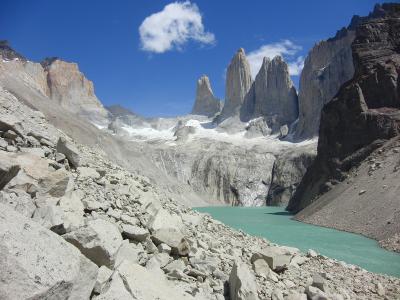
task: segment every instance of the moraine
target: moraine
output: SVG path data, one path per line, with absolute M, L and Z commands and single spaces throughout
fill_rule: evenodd
M 195 209 L 200 212 L 209 213 L 212 217 L 236 229 L 240 229 L 251 235 L 263 237 L 277 244 L 296 247 L 305 252 L 309 249 L 313 249 L 323 255 L 343 261 L 347 263 L 357 265 L 369 271 L 379 273 L 400 277 L 400 254 L 381 249 L 376 241 L 357 234 L 350 233 L 328 228 L 302 223 L 291 219 L 291 215 L 285 211 L 282 207 L 202 207 Z

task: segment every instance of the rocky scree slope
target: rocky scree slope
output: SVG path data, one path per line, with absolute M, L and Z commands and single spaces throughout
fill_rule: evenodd
M 362 233 L 377 239 L 389 239 L 399 233 L 399 198 L 397 193 L 400 188 L 397 171 L 399 156 L 396 146 L 398 142 L 389 140 L 397 139 L 400 132 L 400 99 L 399 95 L 400 45 L 400 6 L 396 4 L 386 4 L 381 7 L 386 11 L 381 17 L 367 19 L 356 28 L 356 36 L 352 46 L 355 71 L 353 79 L 344 84 L 335 98 L 324 107 L 321 117 L 317 157 L 306 173 L 289 204 L 287 209 L 297 212 L 302 209 L 306 208 L 297 218 L 315 223 Z M 353 214 L 350 218 L 348 209 L 352 209 Z M 320 194 L 328 193 L 319 199 Z M 312 202 L 316 204 L 308 207 Z M 375 169 L 381 169 L 375 173 Z
M 151 184 L 147 178 L 129 172 L 109 161 L 101 147 L 89 147 L 78 144 L 48 122 L 42 113 L 27 106 L 8 91 L 0 89 L 0 228 L 2 256 L 0 263 L 0 293 L 4 299 L 210 299 L 395 299 L 400 293 L 400 279 L 370 273 L 362 269 L 319 255 L 311 250 L 306 255 L 293 248 L 280 246 L 229 228 L 205 215 L 190 210 Z

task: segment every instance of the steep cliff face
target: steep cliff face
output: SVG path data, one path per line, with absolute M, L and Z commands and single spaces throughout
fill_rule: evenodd
M 276 56 L 273 60 L 265 58 L 252 86 L 245 98 L 245 102 L 242 107 L 241 112 L 241 119 L 246 120 L 262 116 L 266 119 L 268 126 L 274 130 L 279 129 L 280 126 L 293 123 L 298 118 L 298 102 L 296 90 L 290 77 L 287 64 L 283 60 L 281 56 Z
M 84 76 L 80 71 L 77 64 L 63 61 L 55 58 L 56 59 L 47 59 L 42 62 L 42 65 L 47 75 L 47 81 L 49 88 L 49 97 L 59 103 L 63 107 L 74 113 L 76 113 L 84 117 L 97 124 L 104 126 L 107 122 L 108 113 L 94 93 L 94 88 L 93 83 Z
M 245 55 L 244 49 L 240 48 L 232 59 L 230 64 L 227 69 L 226 80 L 225 103 L 221 113 L 221 120 L 238 114 L 244 99 L 251 86 L 252 81 L 251 76 L 250 67 Z
M 385 4 L 381 7 L 386 13 L 382 16 L 365 20 L 356 28 L 356 37 L 352 45 L 355 71 L 354 78 L 342 86 L 336 97 L 323 108 L 320 127 L 317 158 L 307 171 L 298 189 L 288 205 L 288 210 L 299 211 L 315 201 L 314 209 L 322 211 L 325 206 L 335 207 L 335 224 L 348 224 L 352 221 L 345 218 L 345 212 L 341 204 L 345 199 L 344 194 L 330 198 L 329 203 L 323 203 L 317 200 L 320 195 L 328 191 L 331 195 L 337 191 L 336 184 L 343 189 L 343 184 L 338 184 L 350 176 L 347 172 L 354 169 L 359 165 L 387 140 L 399 135 L 400 131 L 400 33 L 400 4 Z M 373 227 L 385 222 L 388 215 L 372 216 L 370 212 L 360 208 L 354 211 L 354 217 L 368 221 L 369 226 Z M 363 204 L 374 208 L 394 206 L 393 197 L 390 193 L 379 193 L 379 203 L 372 199 Z M 367 188 L 377 190 L 380 178 L 366 184 L 367 180 L 363 183 Z M 352 195 L 352 203 L 356 208 L 360 196 L 366 192 L 356 189 L 358 195 Z M 374 168 L 378 168 L 382 163 L 375 164 L 375 159 L 369 158 Z M 388 166 L 388 174 L 383 177 L 389 176 L 393 177 L 392 167 Z M 308 215 L 312 215 L 316 211 L 309 211 Z M 393 184 L 399 188 L 398 181 Z M 353 177 L 357 177 L 357 172 L 354 172 Z M 398 209 L 398 195 L 396 203 Z M 374 187 L 370 186 L 374 181 Z
M 317 135 L 319 127 L 321 111 L 324 105 L 332 99 L 338 91 L 342 84 L 351 79 L 354 73 L 352 57 L 351 44 L 354 39 L 354 30 L 342 29 L 334 38 L 320 42 L 312 48 L 305 61 L 300 80 L 299 105 L 299 120 L 296 129 L 296 138 L 307 138 Z
M 197 115 L 204 115 L 210 117 L 214 116 L 221 111 L 222 106 L 220 101 L 215 97 L 214 97 L 210 82 L 207 76 L 203 75 L 197 82 L 196 97 L 194 105 L 191 113 Z

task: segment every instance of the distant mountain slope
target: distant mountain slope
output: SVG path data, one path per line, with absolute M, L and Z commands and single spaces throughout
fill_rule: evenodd
M 315 223 L 349 230 L 366 234 L 375 238 L 387 238 L 399 230 L 400 197 L 398 192 L 400 188 L 396 166 L 400 160 L 400 156 L 397 150 L 393 150 L 384 142 L 398 136 L 400 131 L 400 4 L 384 4 L 378 9 L 381 13 L 376 17 L 365 19 L 356 27 L 356 36 L 352 46 L 355 71 L 353 79 L 344 84 L 334 99 L 323 107 L 320 126 L 317 158 L 307 171 L 287 208 L 295 212 L 305 209 L 296 218 Z M 372 176 L 374 169 L 380 169 L 377 177 Z M 360 164 L 360 174 L 356 171 Z

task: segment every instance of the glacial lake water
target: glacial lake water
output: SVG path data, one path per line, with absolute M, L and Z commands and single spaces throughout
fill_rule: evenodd
M 202 207 L 194 209 L 200 212 L 208 213 L 215 219 L 233 228 L 242 230 L 251 235 L 263 237 L 277 244 L 296 247 L 305 252 L 309 249 L 313 249 L 322 254 L 351 264 L 357 265 L 371 272 L 387 274 L 393 276 L 400 277 L 400 254 L 381 249 L 376 241 L 360 235 L 312 225 L 299 222 L 291 219 L 292 216 L 281 207 Z

